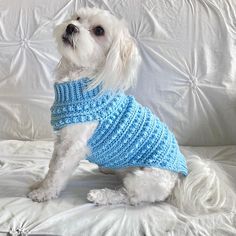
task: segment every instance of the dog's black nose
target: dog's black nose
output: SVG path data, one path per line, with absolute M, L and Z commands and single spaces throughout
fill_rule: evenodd
M 79 32 L 79 28 L 72 24 L 69 24 L 66 29 L 66 33 L 69 34 L 78 33 Z

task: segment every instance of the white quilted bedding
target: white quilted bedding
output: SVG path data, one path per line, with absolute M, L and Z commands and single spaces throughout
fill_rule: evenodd
M 81 6 L 97 6 L 110 11 L 118 17 L 122 17 L 126 20 L 131 33 L 136 40 L 143 59 L 136 88 L 131 91 L 141 103 L 151 108 L 174 132 L 180 144 L 197 146 L 206 145 L 229 145 L 236 144 L 236 127 L 235 123 L 236 109 L 236 0 L 88 0 L 0 0 L 0 139 L 21 139 L 25 140 L 48 139 L 52 137 L 51 127 L 49 123 L 50 117 L 49 109 L 53 100 L 53 72 L 59 59 L 52 33 L 55 26 L 65 20 Z
M 85 161 L 82 164 L 75 172 L 67 187 L 62 193 L 59 199 L 54 200 L 44 203 L 36 203 L 25 197 L 29 190 L 29 186 L 34 182 L 40 179 L 45 175 L 53 147 L 52 142 L 38 141 L 33 142 L 15 141 L 2 141 L 0 144 L 0 214 L 0 235 L 6 236 L 10 231 L 9 235 L 22 235 L 15 232 L 24 232 L 30 234 L 76 236 L 80 235 L 91 236 L 101 236 L 105 235 L 114 236 L 135 236 L 144 235 L 148 236 L 165 235 L 173 236 L 196 235 L 223 236 L 236 235 L 236 215 L 230 212 L 226 213 L 207 215 L 200 215 L 197 217 L 191 217 L 179 213 L 177 209 L 167 204 L 157 204 L 153 205 L 136 207 L 124 206 L 108 206 L 98 207 L 86 201 L 86 194 L 90 189 L 95 188 L 109 187 L 114 188 L 120 184 L 114 175 L 105 175 L 98 172 L 96 166 Z M 206 147 L 202 148 L 192 147 L 183 147 L 182 149 L 185 155 L 198 155 L 216 160 L 219 163 L 236 179 L 236 146 L 228 146 L 222 147 Z

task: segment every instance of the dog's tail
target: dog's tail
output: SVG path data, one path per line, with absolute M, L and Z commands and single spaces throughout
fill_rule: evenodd
M 235 211 L 236 201 L 236 194 L 234 191 L 227 175 L 214 161 L 210 160 L 204 160 L 197 156 L 192 156 L 187 159 L 187 163 L 189 171 L 189 175 L 185 178 L 185 177 L 179 179 L 170 197 L 170 202 L 176 206 L 181 211 L 192 215 L 220 211 Z

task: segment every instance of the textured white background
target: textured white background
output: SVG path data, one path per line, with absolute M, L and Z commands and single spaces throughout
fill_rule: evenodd
M 136 236 L 143 235 L 152 236 L 156 235 L 181 236 L 185 235 L 224 236 L 236 235 L 236 214 L 230 212 L 191 217 L 179 213 L 177 209 L 167 203 L 137 207 L 121 206 L 112 206 L 97 207 L 86 201 L 86 194 L 92 188 L 119 187 L 115 176 L 100 174 L 95 166 L 85 161 L 79 166 L 60 198 L 49 202 L 38 204 L 25 197 L 31 184 L 43 178 L 46 174 L 54 143 L 46 141 L 19 141 L 23 140 L 44 140 L 52 138 L 49 109 L 53 100 L 53 71 L 59 58 L 52 35 L 53 28 L 81 6 L 97 6 L 109 10 L 119 17 L 124 17 L 127 21 L 132 35 L 136 38 L 143 60 L 139 75 L 137 87 L 129 92 L 135 95 L 140 102 L 150 107 L 175 133 L 180 144 L 189 145 L 223 145 L 234 144 L 234 146 L 192 147 L 183 147 L 182 150 L 186 157 L 193 155 L 213 159 L 218 163 L 236 180 L 236 26 L 236 0 L 110 0 L 0 0 L 0 139 L 21 139 L 19 140 L 0 140 L 0 235 L 20 235 L 19 231 L 43 235 L 52 234 L 74 236 L 82 235 L 87 236 L 115 235 L 120 236 L 129 235 Z
M 185 145 L 227 145 L 236 143 L 236 19 L 235 15 L 236 5 L 235 0 L 148 0 L 144 1 L 138 0 L 121 1 L 117 0 L 84 1 L 74 0 L 0 0 L 0 139 L 47 140 L 52 138 L 52 130 L 49 123 L 50 119 L 49 109 L 53 100 L 53 72 L 59 58 L 52 35 L 53 28 L 81 6 L 97 6 L 109 10 L 117 16 L 127 20 L 132 35 L 136 38 L 143 60 L 136 88 L 131 91 L 141 103 L 151 108 L 174 132 L 180 144 Z

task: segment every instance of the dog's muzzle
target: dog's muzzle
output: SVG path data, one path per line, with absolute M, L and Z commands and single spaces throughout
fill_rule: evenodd
M 63 40 L 64 44 L 69 45 L 73 47 L 74 47 L 73 39 L 73 35 L 77 33 L 79 33 L 79 28 L 76 26 L 72 24 L 69 24 L 66 28 L 65 32 L 62 36 L 62 42 Z

